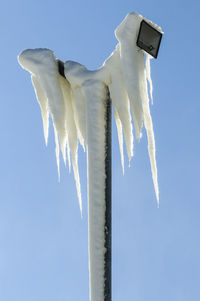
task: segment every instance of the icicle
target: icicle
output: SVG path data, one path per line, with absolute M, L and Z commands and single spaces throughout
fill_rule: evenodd
M 150 91 L 151 102 L 153 105 L 153 86 L 151 76 L 150 66 L 150 62 L 151 56 L 147 54 L 146 55 L 146 72 L 148 83 L 149 81 Z
M 24 51 L 20 54 L 18 58 L 19 62 L 23 68 L 29 71 L 33 76 L 33 83 L 37 90 L 36 92 L 41 94 L 41 90 L 44 92 L 47 100 L 48 108 L 52 118 L 54 126 L 57 132 L 63 156 L 65 162 L 65 148 L 66 142 L 65 119 L 65 112 L 64 101 L 60 85 L 59 84 L 59 79 L 58 66 L 57 61 L 54 54 L 52 50 L 46 49 L 29 49 Z
M 83 95 L 80 87 L 77 87 L 73 89 L 74 102 L 76 109 L 78 122 L 78 126 L 81 136 L 81 144 L 85 152 L 84 142 L 87 143 L 86 138 L 86 114 L 85 109 L 86 105 L 85 103 L 85 99 Z
M 111 82 L 108 84 L 113 107 L 117 111 L 119 120 L 120 120 L 121 124 L 124 134 L 126 144 L 126 148 L 129 160 L 130 161 L 133 155 L 133 138 L 131 118 L 130 110 L 130 106 L 128 96 L 126 91 L 126 87 L 122 72 L 122 70 L 120 62 L 119 45 L 116 48 L 116 49 L 104 64 L 105 67 L 111 75 Z M 117 122 L 115 119 L 117 127 L 118 127 Z
M 61 151 L 64 163 L 65 167 L 66 165 L 66 146 L 67 142 L 65 141 L 67 141 L 66 134 L 65 135 L 65 140 L 64 140 L 62 145 L 61 146 Z
M 69 168 L 71 167 L 70 160 L 70 150 L 71 152 L 72 163 L 77 192 L 79 203 L 80 211 L 82 217 L 82 202 L 81 193 L 80 180 L 78 168 L 78 137 L 77 130 L 75 122 L 75 115 L 73 107 L 74 98 L 72 98 L 72 94 L 71 87 L 68 81 L 62 77 L 60 76 L 59 81 L 60 79 L 60 84 L 62 91 L 65 103 L 66 117 L 66 122 L 67 140 L 68 158 L 69 164 Z
M 123 22 L 119 25 L 115 31 L 115 34 L 119 42 L 120 50 L 120 58 L 121 68 L 125 82 L 126 87 L 129 99 L 132 112 L 136 135 L 137 140 L 140 140 L 143 124 L 143 112 L 142 105 L 139 88 L 138 60 L 138 56 L 139 54 L 137 45 L 136 47 L 136 42 L 138 27 L 138 22 L 140 19 L 138 15 L 133 13 L 127 16 Z
M 58 136 L 61 150 L 64 162 L 66 161 L 66 154 L 65 150 L 66 144 L 66 138 L 65 117 L 65 106 L 61 88 L 59 84 L 58 75 L 57 73 L 55 77 L 50 76 L 50 78 L 47 78 L 45 73 L 41 79 L 41 83 L 45 88 L 46 93 L 48 101 L 49 108 L 53 122 L 54 126 L 56 129 Z
M 67 156 L 68 160 L 69 174 L 71 171 L 71 165 L 70 152 L 69 142 L 68 135 L 67 136 Z
M 82 199 L 81 195 L 80 180 L 78 168 L 78 160 L 77 153 L 78 145 L 76 149 L 72 151 L 72 163 L 74 174 L 75 181 L 76 183 L 76 187 L 79 203 L 79 204 L 81 215 L 82 218 Z
M 119 145 L 121 158 L 121 162 L 123 174 L 124 174 L 124 161 L 123 146 L 123 139 L 122 126 L 121 122 L 119 118 L 119 115 L 116 109 L 114 111 L 115 120 L 117 128 L 118 135 Z
M 159 208 L 159 193 L 157 177 L 157 169 L 155 153 L 156 152 L 155 147 L 155 141 L 154 137 L 153 126 L 151 117 L 149 107 L 146 101 L 145 101 L 143 106 L 144 110 L 144 121 L 148 139 L 148 149 L 150 160 L 151 165 L 152 175 L 155 191 L 158 206 Z
M 49 114 L 47 104 L 47 99 L 45 94 L 36 77 L 37 76 L 32 75 L 31 77 L 33 86 L 36 94 L 36 97 L 40 106 L 41 110 L 43 125 L 43 129 L 45 142 L 46 146 L 48 142 L 48 138 L 49 120 Z
M 79 121 L 78 114 L 75 102 L 73 91 L 72 92 L 72 100 L 73 98 L 72 104 L 74 115 L 74 117 L 76 128 L 79 141 L 84 151 L 85 151 L 84 140 L 84 139 L 80 130 Z
M 159 193 L 157 177 L 157 172 L 156 157 L 155 152 L 156 154 L 155 145 L 155 141 L 153 127 L 152 120 L 150 112 L 149 104 L 148 91 L 146 76 L 144 60 L 144 57 L 140 57 L 140 62 L 139 60 L 140 66 L 140 71 L 139 69 L 140 77 L 140 88 L 143 101 L 144 121 L 144 123 L 147 135 L 148 141 L 148 149 L 150 160 L 152 175 L 155 191 L 157 202 L 158 207 L 159 205 Z
M 59 76 L 59 80 L 60 86 L 62 91 L 65 104 L 65 114 L 66 118 L 65 122 L 66 134 L 66 138 L 67 154 L 69 170 L 69 172 L 71 171 L 71 167 L 70 150 L 70 131 L 70 127 L 73 127 L 74 122 L 73 121 L 73 113 L 71 105 L 71 94 L 70 85 L 68 81 L 61 76 Z
M 55 143 L 56 145 L 55 151 L 56 155 L 56 159 L 58 172 L 58 180 L 60 183 L 60 165 L 59 152 L 60 154 L 59 146 L 58 135 L 56 130 L 54 126 Z

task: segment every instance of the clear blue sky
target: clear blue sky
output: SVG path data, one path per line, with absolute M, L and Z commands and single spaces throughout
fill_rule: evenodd
M 135 155 L 129 169 L 126 157 L 125 176 L 122 175 L 115 123 L 113 123 L 113 301 L 129 300 L 134 301 L 200 301 L 200 198 L 199 194 L 200 146 L 199 132 L 200 128 L 199 69 L 199 59 L 198 54 L 200 46 L 199 31 L 200 25 L 199 16 L 200 6 L 199 1 L 156 1 L 138 0 L 108 1 L 80 0 L 68 1 L 64 0 L 50 1 L 8 1 L 1 2 L 0 19 L 1 60 L 0 65 L 1 101 L 0 136 L 1 143 L 0 157 L 0 301 L 89 301 L 87 233 L 87 203 L 86 156 L 80 148 L 79 159 L 83 200 L 83 217 L 81 221 L 73 176 L 61 164 L 61 181 L 58 185 L 53 133 L 51 125 L 48 149 L 44 143 L 40 112 L 31 83 L 29 74 L 21 69 L 17 62 L 17 54 L 27 48 L 47 47 L 53 50 L 57 57 L 63 60 L 76 60 L 91 69 L 99 67 L 115 47 L 114 30 L 128 12 L 135 11 L 162 26 L 165 33 L 158 58 L 152 62 L 152 77 L 154 88 L 154 104 L 151 109 L 155 132 L 160 193 L 160 208 L 157 209 L 151 176 L 145 132 L 141 144 L 136 144 Z

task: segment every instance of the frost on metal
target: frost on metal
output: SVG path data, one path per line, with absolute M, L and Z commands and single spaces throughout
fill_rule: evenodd
M 122 169 L 124 173 L 123 139 L 125 142 L 127 154 L 130 162 L 133 155 L 134 144 L 133 125 L 136 138 L 139 142 L 142 135 L 143 125 L 146 131 L 148 140 L 148 149 L 156 198 L 159 203 L 159 193 L 157 179 L 157 171 L 155 153 L 155 144 L 152 120 L 150 113 L 148 94 L 152 97 L 152 83 L 150 73 L 150 55 L 141 50 L 136 44 L 140 23 L 145 18 L 135 13 L 130 13 L 117 28 L 115 32 L 118 43 L 114 51 L 104 63 L 101 68 L 95 71 L 90 71 L 84 66 L 76 62 L 68 61 L 64 64 L 65 79 L 58 73 L 58 60 L 50 49 L 29 49 L 22 52 L 18 58 L 20 65 L 26 70 L 30 72 L 37 99 L 41 110 L 46 145 L 48 140 L 49 114 L 52 118 L 55 134 L 56 154 L 59 178 L 60 177 L 59 164 L 60 149 L 65 163 L 67 158 L 70 170 L 72 164 L 81 213 L 82 211 L 81 193 L 78 166 L 78 144 L 87 149 L 88 177 L 88 207 L 89 229 L 89 257 L 90 279 L 90 295 L 91 301 L 102 301 L 104 288 L 104 239 L 105 196 L 104 191 L 105 187 L 105 103 L 107 87 L 110 93 L 118 135 Z M 145 19 L 152 26 L 161 31 L 160 27 Z M 148 93 L 148 81 L 150 89 Z

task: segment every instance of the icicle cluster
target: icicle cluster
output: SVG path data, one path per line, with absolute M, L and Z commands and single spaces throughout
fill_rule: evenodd
M 65 78 L 60 75 L 58 71 L 58 61 L 52 51 L 48 49 L 31 49 L 23 51 L 18 58 L 20 65 L 25 69 L 31 73 L 32 81 L 41 110 L 43 122 L 45 141 L 47 145 L 48 137 L 49 113 L 53 121 L 55 135 L 57 166 L 58 164 L 58 174 L 60 178 L 59 157 L 60 148 L 65 164 L 66 162 L 66 148 L 69 165 L 69 171 L 72 163 L 81 213 L 82 209 L 81 193 L 78 166 L 78 141 L 82 145 L 84 149 L 88 139 L 86 130 L 87 116 L 86 100 L 83 92 L 82 85 L 90 78 L 100 81 L 109 87 L 110 94 L 114 110 L 114 115 L 117 128 L 121 158 L 122 168 L 124 173 L 123 135 L 124 135 L 129 162 L 133 154 L 133 133 L 131 117 L 132 112 L 136 138 L 140 140 L 142 133 L 143 124 L 146 130 L 148 139 L 148 149 L 150 160 L 153 180 L 157 201 L 159 203 L 159 195 L 157 179 L 157 171 L 155 155 L 155 142 L 152 121 L 150 113 L 147 80 L 149 83 L 151 100 L 152 98 L 152 83 L 150 73 L 150 61 L 151 57 L 142 50 L 136 46 L 136 41 L 139 29 L 140 23 L 144 18 L 136 13 L 130 13 L 118 27 L 115 32 L 115 34 L 119 42 L 115 50 L 98 71 L 88 71 L 85 66 L 78 63 L 69 61 L 65 63 Z M 161 31 L 160 27 L 145 19 L 148 22 L 158 30 Z
M 137 38 L 141 21 L 145 18 L 135 13 L 130 13 L 118 27 L 115 32 L 116 38 L 118 39 L 119 43 L 110 58 L 105 62 L 105 66 L 108 65 L 111 71 L 112 84 L 109 86 L 111 97 L 115 112 L 115 117 L 120 145 L 122 168 L 124 170 L 122 127 L 123 129 L 126 143 L 127 153 L 130 160 L 133 155 L 133 139 L 131 123 L 130 108 L 132 113 L 136 137 L 139 142 L 142 135 L 143 124 L 147 132 L 148 143 L 148 149 L 150 160 L 153 180 L 158 206 L 159 204 L 159 194 L 157 178 L 157 170 L 155 152 L 155 143 L 152 120 L 150 113 L 147 81 L 149 82 L 150 90 L 150 95 L 153 103 L 152 95 L 153 89 L 150 73 L 150 62 L 151 56 L 146 53 L 137 46 L 136 43 Z M 145 21 L 158 30 L 162 29 L 150 21 L 145 19 Z M 145 62 L 145 55 L 146 57 L 146 65 Z
M 46 145 L 48 140 L 49 116 L 50 113 L 53 123 L 55 136 L 56 152 L 56 157 L 58 169 L 58 175 L 60 180 L 59 154 L 61 148 L 63 159 L 66 165 L 66 147 L 67 149 L 67 154 L 69 165 L 69 171 L 71 168 L 71 160 L 72 163 L 81 213 L 82 213 L 82 207 L 80 183 L 78 168 L 78 138 L 83 146 L 83 141 L 81 133 L 83 128 L 79 128 L 79 126 L 77 119 L 77 113 L 74 99 L 76 95 L 74 95 L 68 80 L 61 76 L 58 72 L 58 62 L 53 52 L 48 49 L 30 49 L 22 52 L 18 58 L 20 64 L 23 68 L 31 73 L 32 81 L 41 110 L 43 122 L 44 134 Z

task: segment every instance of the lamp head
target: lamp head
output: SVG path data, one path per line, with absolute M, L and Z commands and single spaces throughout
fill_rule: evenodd
M 153 27 L 148 23 L 144 20 L 141 21 L 139 32 L 136 44 L 137 44 L 137 46 L 144 50 L 148 53 L 155 58 L 157 58 L 161 40 L 162 38 L 162 33 Z

